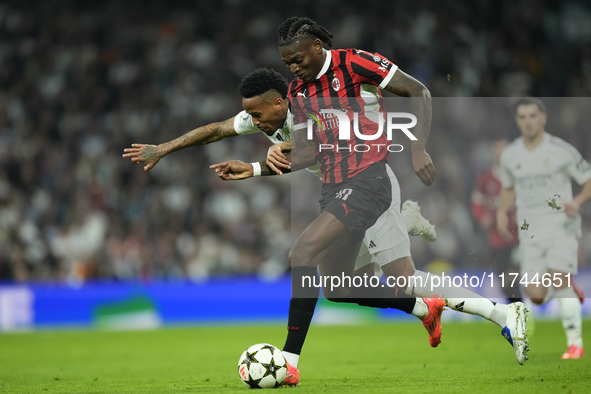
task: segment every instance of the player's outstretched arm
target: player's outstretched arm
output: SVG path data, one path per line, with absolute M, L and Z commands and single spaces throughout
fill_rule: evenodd
M 497 211 L 497 215 L 496 219 L 497 223 L 497 229 L 502 238 L 509 242 L 513 237 L 511 233 L 509 228 L 509 224 L 508 211 L 512 206 L 515 200 L 515 193 L 514 188 L 507 189 L 503 188 L 501 191 L 499 198 L 499 207 Z
M 211 165 L 210 168 L 215 170 L 221 180 L 241 180 L 256 176 L 266 176 L 281 175 L 281 173 L 276 173 L 266 162 L 250 163 L 246 163 L 236 160 Z M 283 173 L 288 173 L 302 169 L 316 164 L 316 160 L 305 163 L 303 162 L 299 162 L 298 166 L 290 169 L 285 169 Z M 291 153 L 288 152 L 284 152 L 288 162 L 291 158 Z M 255 172 L 255 166 L 257 167 Z
M 124 149 L 123 158 L 129 157 L 134 164 L 146 163 L 143 170 L 148 171 L 154 167 L 161 158 L 172 152 L 189 147 L 203 145 L 207 144 L 238 135 L 234 129 L 234 117 L 224 121 L 209 124 L 195 129 L 171 141 L 157 145 L 141 144 L 132 144 L 132 147 Z
M 589 179 L 584 185 L 580 193 L 576 195 L 573 199 L 573 201 L 565 204 L 565 213 L 570 217 L 577 215 L 581 206 L 591 199 L 591 179 Z
M 230 161 L 211 165 L 210 168 L 215 170 L 221 180 L 241 180 L 256 176 L 268 176 L 277 175 L 265 162 L 251 163 L 247 163 L 237 160 Z M 257 169 L 255 172 L 255 165 Z
M 245 163 L 236 159 L 231 161 L 215 164 L 210 166 L 210 168 L 215 170 L 215 171 L 222 180 L 241 180 L 249 178 L 254 176 L 253 164 Z
M 420 82 L 411 76 L 398 69 L 394 74 L 385 89 L 390 92 L 400 96 L 411 98 L 411 109 L 413 113 L 417 118 L 417 124 L 413 130 L 413 134 L 417 137 L 417 141 L 412 141 L 411 150 L 412 163 L 414 171 L 424 184 L 428 186 L 432 185 L 435 180 L 437 172 L 429 154 L 426 151 L 426 144 L 428 140 L 430 131 L 432 115 L 432 110 L 431 95 L 428 89 Z
M 317 145 L 314 140 L 309 141 L 305 138 L 306 132 L 302 131 L 294 133 L 294 138 L 289 145 L 285 145 L 286 148 L 290 148 L 292 150 L 284 150 L 281 152 L 285 157 L 287 161 L 291 163 L 291 168 L 283 170 L 284 173 L 297 171 L 316 164 L 316 153 Z M 255 176 L 265 176 L 280 175 L 267 164 L 267 162 L 249 163 L 235 160 L 211 165 L 210 168 L 214 170 L 222 180 L 240 180 Z

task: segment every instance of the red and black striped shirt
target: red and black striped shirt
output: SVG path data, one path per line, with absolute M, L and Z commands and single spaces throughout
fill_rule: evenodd
M 327 58 L 319 77 L 309 84 L 296 79 L 290 83 L 289 98 L 294 118 L 294 129 L 306 128 L 310 114 L 317 114 L 323 109 L 339 109 L 348 116 L 350 124 L 350 138 L 340 140 L 338 122 L 335 116 L 326 113 L 323 117 L 327 128 L 315 127 L 315 137 L 320 147 L 317 157 L 320 163 L 323 176 L 323 183 L 339 183 L 356 175 L 374 163 L 388 160 L 387 140 L 384 128 L 384 109 L 380 89 L 386 86 L 398 67 L 380 55 L 354 49 L 327 51 Z M 364 140 L 355 135 L 354 113 L 358 114 L 359 133 L 365 136 L 376 135 L 376 139 Z M 380 126 L 383 132 L 377 136 Z
M 472 193 L 472 198 L 471 208 L 473 216 L 479 223 L 484 223 L 487 215 L 493 220 L 489 223 L 488 234 L 489 245 L 492 249 L 497 250 L 516 245 L 519 243 L 518 234 L 518 226 L 516 220 L 516 211 L 514 206 L 508 211 L 509 221 L 509 227 L 512 234 L 512 239 L 508 242 L 501 236 L 497 229 L 496 218 L 496 212 L 499 206 L 499 197 L 502 189 L 502 185 L 498 175 L 491 169 L 482 173 L 478 174 Z

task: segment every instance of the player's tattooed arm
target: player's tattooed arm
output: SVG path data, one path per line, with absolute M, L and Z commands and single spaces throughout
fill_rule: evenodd
M 403 97 L 410 97 L 411 101 L 411 111 L 417 118 L 417 124 L 413 129 L 413 133 L 418 140 L 411 143 L 411 153 L 413 169 L 417 175 L 425 185 L 429 186 L 435 181 L 436 175 L 436 170 L 430 156 L 426 151 L 426 144 L 428 140 L 430 132 L 432 116 L 432 108 L 431 95 L 428 89 L 420 82 L 411 76 L 398 69 L 395 72 L 385 89 L 390 92 Z
M 209 124 L 195 129 L 173 140 L 158 145 L 142 144 L 132 144 L 132 147 L 124 149 L 123 157 L 129 157 L 134 164 L 145 163 L 144 170 L 148 171 L 154 167 L 161 158 L 172 152 L 193 146 L 203 145 L 207 144 L 238 135 L 234 129 L 234 117 L 224 121 Z
M 304 129 L 294 130 L 293 134 L 294 136 L 292 142 L 290 154 L 286 156 L 291 163 L 291 172 L 300 170 L 313 165 L 316 164 L 317 160 L 316 154 L 317 154 L 319 147 L 316 139 L 307 140 L 307 130 L 305 127 Z
M 385 89 L 390 92 L 403 97 L 410 97 L 412 113 L 417 117 L 417 124 L 413 129 L 413 134 L 417 137 L 418 141 L 413 141 L 413 148 L 418 147 L 424 149 L 428 140 L 430 132 L 432 113 L 431 93 L 422 83 L 398 68 L 394 74 Z

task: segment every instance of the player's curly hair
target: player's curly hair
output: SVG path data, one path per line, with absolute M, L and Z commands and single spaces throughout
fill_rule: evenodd
M 332 40 L 333 34 L 325 28 L 308 18 L 292 17 L 283 22 L 278 29 L 278 43 L 280 47 L 286 46 L 291 44 L 298 39 L 310 37 L 319 39 L 330 47 L 332 47 Z
M 271 90 L 277 91 L 284 100 L 287 96 L 288 90 L 288 81 L 279 73 L 273 69 L 263 68 L 258 68 L 253 71 L 242 78 L 238 88 L 239 93 L 245 98 L 250 98 L 261 95 Z

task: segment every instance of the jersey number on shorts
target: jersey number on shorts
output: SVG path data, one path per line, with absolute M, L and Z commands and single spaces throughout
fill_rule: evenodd
M 335 194 L 337 199 L 339 198 L 344 200 L 345 201 L 352 192 L 353 190 L 348 188 L 342 190 Z

